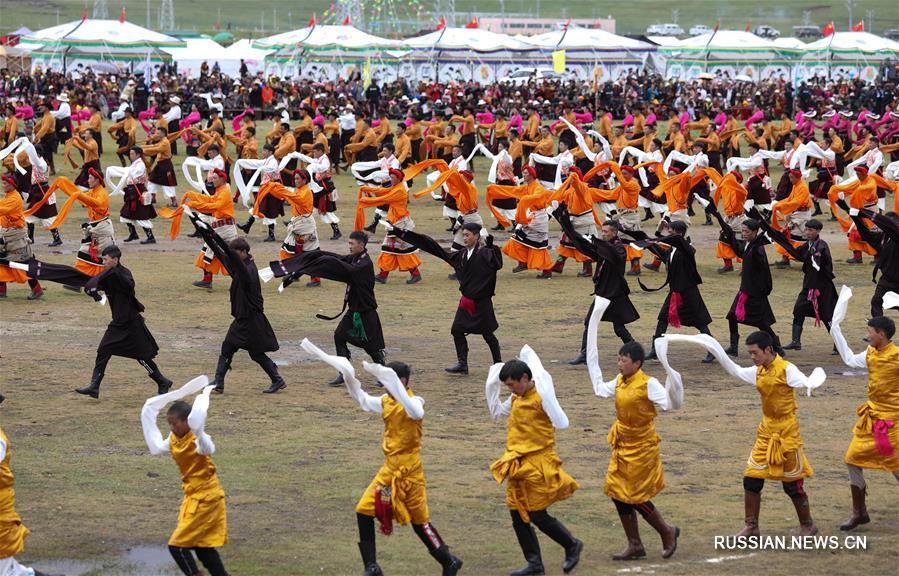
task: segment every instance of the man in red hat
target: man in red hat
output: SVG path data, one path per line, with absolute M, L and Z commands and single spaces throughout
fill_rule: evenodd
M 608 162 L 609 168 L 614 174 L 618 182 L 617 186 L 608 190 L 601 189 L 593 191 L 593 202 L 608 202 L 613 200 L 616 204 L 616 208 L 610 219 L 618 223 L 620 231 L 629 239 L 628 232 L 641 232 L 641 220 L 639 213 L 640 184 L 636 178 L 636 169 L 628 165 L 619 166 L 613 162 Z M 626 259 L 631 265 L 627 275 L 634 276 L 641 274 L 641 266 L 642 250 L 632 247 L 629 243 L 624 246 L 626 254 Z
M 837 199 L 846 200 L 850 209 L 865 209 L 877 211 L 878 199 L 877 184 L 874 179 L 869 177 L 869 167 L 863 163 L 853 167 L 857 178 L 851 178 L 840 184 L 831 186 L 828 196 L 831 206 L 832 213 L 836 216 L 842 228 L 848 234 L 848 245 L 852 255 L 846 262 L 850 264 L 859 264 L 863 262 L 862 252 L 866 252 L 872 256 L 876 255 L 876 250 L 862 239 L 857 224 L 843 217 L 836 208 Z
M 778 231 L 783 230 L 787 239 L 797 248 L 804 243 L 805 225 L 811 217 L 812 203 L 808 185 L 805 181 L 800 170 L 795 168 L 788 171 L 791 188 L 789 196 L 775 203 L 773 207 L 771 220 L 773 228 Z M 789 266 L 791 256 L 787 249 L 777 243 L 776 249 L 782 256 L 782 260 L 777 263 L 778 266 Z
M 213 190 L 212 195 L 202 194 L 198 192 L 190 191 L 186 193 L 187 200 L 186 205 L 192 210 L 205 214 L 211 218 L 209 225 L 213 233 L 222 238 L 227 244 L 238 238 L 234 217 L 234 206 L 232 194 L 227 182 L 227 174 L 219 168 L 215 168 L 207 175 L 207 182 Z M 203 279 L 192 283 L 196 287 L 212 288 L 213 275 L 218 274 L 228 275 L 229 273 L 217 256 L 214 250 L 207 242 L 203 247 L 195 262 L 195 266 L 203 270 Z

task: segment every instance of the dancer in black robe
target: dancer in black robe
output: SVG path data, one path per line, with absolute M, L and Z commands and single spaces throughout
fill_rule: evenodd
M 343 316 L 334 333 L 336 355 L 351 358 L 348 343 L 361 348 L 377 363 L 385 365 L 386 357 L 384 339 L 375 296 L 374 267 L 366 248 L 369 236 L 360 231 L 353 231 L 348 237 L 349 254 L 343 255 L 321 250 L 306 252 L 285 260 L 270 262 L 270 269 L 262 271 L 262 276 L 285 277 L 281 286 L 286 287 L 300 278 L 304 274 L 347 284 L 343 307 L 339 314 L 332 317 L 317 314 L 318 319 L 331 320 Z M 339 375 L 328 384 L 335 387 L 341 386 L 345 380 Z
M 602 322 L 612 322 L 614 333 L 625 343 L 632 341 L 633 337 L 625 326 L 639 319 L 639 314 L 629 298 L 630 291 L 625 275 L 625 271 L 627 260 L 625 247 L 618 235 L 619 229 L 617 221 L 608 220 L 602 224 L 602 238 L 588 239 L 576 232 L 571 222 L 571 217 L 566 205 L 562 202 L 552 214 L 559 222 L 563 230 L 576 249 L 597 263 L 593 277 L 595 295 L 601 296 L 611 301 L 611 305 L 603 316 Z M 587 333 L 594 306 L 592 302 L 584 320 L 584 328 L 579 356 L 568 364 L 575 365 L 586 363 L 586 351 Z
M 264 312 L 264 306 L 259 275 L 247 241 L 243 238 L 238 238 L 228 243 L 216 233 L 194 213 L 185 210 L 199 233 L 231 277 L 230 294 L 231 314 L 234 319 L 222 344 L 215 375 L 213 393 L 224 393 L 224 378 L 231 365 L 234 354 L 240 349 L 246 350 L 252 360 L 258 363 L 272 383 L 263 393 L 274 393 L 287 387 L 276 366 L 266 353 L 279 350 L 278 340 Z
M 656 358 L 654 341 L 665 334 L 670 324 L 675 327 L 688 326 L 696 328 L 700 333 L 711 335 L 709 328 L 712 320 L 699 289 L 702 279 L 697 268 L 695 256 L 695 249 L 685 237 L 688 227 L 685 222 L 673 221 L 670 226 L 672 234 L 647 242 L 645 248 L 650 251 L 666 264 L 667 272 L 666 282 L 660 287 L 655 289 L 648 288 L 638 279 L 641 289 L 648 292 L 658 291 L 666 286 L 670 289 L 658 314 L 656 328 L 647 360 Z M 714 361 L 714 356 L 708 352 L 702 363 L 710 363 Z M 660 244 L 664 244 L 669 247 L 665 250 Z
M 135 297 L 135 283 L 130 270 L 121 264 L 121 251 L 116 245 L 105 247 L 101 254 L 105 270 L 97 276 L 89 276 L 70 266 L 49 264 L 34 260 L 28 261 L 28 275 L 33 278 L 62 283 L 71 286 L 83 287 L 86 294 L 97 301 L 102 301 L 101 291 L 105 296 L 111 309 L 112 318 L 98 346 L 95 364 L 90 384 L 83 388 L 75 389 L 77 393 L 99 398 L 99 391 L 110 357 L 116 356 L 135 359 L 146 369 L 150 377 L 157 385 L 159 394 L 165 394 L 173 383 L 163 375 L 154 361 L 159 347 L 141 315 L 145 308 Z
M 389 226 L 390 232 L 406 242 L 441 259 L 453 267 L 459 281 L 461 296 L 451 329 L 457 356 L 457 364 L 444 370 L 453 374 L 468 374 L 468 351 L 467 334 L 480 334 L 488 345 L 494 364 L 502 362 L 500 345 L 494 333 L 498 327 L 492 301 L 495 291 L 497 271 L 501 269 L 503 264 L 502 253 L 499 247 L 494 245 L 492 235 L 487 234 L 486 229 L 476 223 L 464 223 L 462 227 L 463 247 L 459 250 L 445 250 L 431 237 Z M 484 245 L 479 241 L 483 235 Z
M 899 292 L 899 216 L 894 211 L 882 215 L 870 210 L 862 209 L 855 215 L 855 209 L 850 209 L 843 199 L 836 203 L 851 216 L 862 240 L 870 245 L 877 253 L 876 265 L 872 274 L 872 281 L 876 281 L 876 287 L 870 305 L 872 317 L 883 316 L 883 297 L 888 291 Z M 863 219 L 871 220 L 880 229 L 876 231 L 867 227 Z M 876 279 L 879 271 L 881 273 L 880 278 Z
M 765 247 L 768 242 L 765 236 L 759 232 L 760 221 L 749 217 L 742 225 L 742 240 L 737 240 L 733 231 L 713 204 L 709 204 L 707 209 L 718 221 L 723 235 L 736 254 L 743 262 L 740 278 L 740 287 L 727 314 L 730 336 L 730 344 L 726 351 L 730 355 L 736 357 L 738 353 L 739 339 L 739 324 L 749 325 L 769 334 L 772 338 L 775 351 L 782 356 L 785 355 L 779 339 L 771 327 L 777 321 L 768 299 L 773 287 L 773 283 Z
M 759 222 L 769 238 L 781 246 L 796 260 L 803 262 L 803 283 L 793 308 L 792 336 L 791 342 L 783 348 L 789 350 L 801 350 L 801 339 L 805 317 L 814 318 L 816 326 L 823 322 L 829 333 L 838 294 L 834 284 L 833 261 L 829 246 L 820 235 L 823 225 L 819 220 L 811 219 L 805 223 L 805 231 L 807 242 L 797 247 L 781 232 L 773 229 L 766 221 Z

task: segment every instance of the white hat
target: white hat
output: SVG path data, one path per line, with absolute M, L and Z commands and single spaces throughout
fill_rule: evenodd
M 457 92 L 457 96 L 462 97 L 464 97 L 464 92 L 460 91 L 461 92 Z
M 350 111 L 354 111 L 354 107 L 350 104 L 347 104 L 346 107 L 346 109 Z
M 169 102 L 176 104 L 180 104 L 181 103 L 181 99 L 177 96 L 172 96 L 169 98 Z
M 412 101 L 413 104 L 419 104 L 420 102 L 421 101 L 417 98 L 413 98 Z
M 213 100 L 214 99 L 221 99 L 223 98 L 223 94 L 221 92 L 217 92 L 212 95 Z
M 409 100 L 408 96 L 404 95 L 401 98 L 402 101 L 409 101 Z
M 480 99 L 477 104 L 478 106 L 482 106 L 486 105 L 486 102 L 482 99 Z
M 64 92 L 57 95 L 56 100 L 62 102 L 68 102 L 69 100 L 68 95 Z
M 127 85 L 134 85 L 135 83 L 136 82 L 132 79 L 130 79 L 127 81 Z

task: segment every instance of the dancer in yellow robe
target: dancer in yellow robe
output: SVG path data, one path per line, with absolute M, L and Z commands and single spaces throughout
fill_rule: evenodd
M 24 201 L 16 187 L 15 182 L 11 177 L 4 175 L 2 179 L 2 187 L 3 193 L 0 197 L 0 258 L 7 261 L 16 262 L 26 262 L 34 257 L 31 243 L 28 237 L 24 212 Z M 43 290 L 39 282 L 35 279 L 28 277 L 24 271 L 10 267 L 7 263 L 0 263 L 0 299 L 6 299 L 7 282 L 27 283 L 31 289 L 28 300 L 39 299 L 43 294 Z
M 749 457 L 743 477 L 745 517 L 745 526 L 737 537 L 758 536 L 761 495 L 765 480 L 781 481 L 785 492 L 793 502 L 800 524 L 800 536 L 816 535 L 817 529 L 811 515 L 808 497 L 804 490 L 804 479 L 813 476 L 813 471 L 804 454 L 798 419 L 795 388 L 805 388 L 811 395 L 811 390 L 820 386 L 827 377 L 821 368 L 816 368 L 807 376 L 775 352 L 772 336 L 765 332 L 754 332 L 746 338 L 747 350 L 755 366 L 741 367 L 732 361 L 719 343 L 712 336 L 669 334 L 662 339 L 671 342 L 689 342 L 702 346 L 712 353 L 728 374 L 747 384 L 754 384 L 761 397 L 763 417 L 757 430 L 755 443 Z
M 193 556 L 194 552 L 211 576 L 228 576 L 216 549 L 227 544 L 228 537 L 224 491 L 219 481 L 211 456 L 215 451 L 215 445 L 205 430 L 210 394 L 213 389 L 206 376 L 199 376 L 177 390 L 150 398 L 145 403 L 141 412 L 141 422 L 145 440 L 152 455 L 170 453 L 181 471 L 183 496 L 178 523 L 168 542 L 170 553 L 185 576 L 196 576 L 200 574 Z M 157 425 L 157 417 L 162 408 L 171 402 L 165 416 L 172 430 L 165 440 Z M 201 392 L 190 407 L 182 398 Z
M 839 528 L 843 531 L 849 531 L 870 521 L 866 506 L 866 494 L 867 488 L 862 469 L 886 470 L 899 480 L 899 346 L 892 342 L 895 331 L 895 324 L 892 319 L 882 316 L 871 318 L 867 324 L 869 347 L 859 354 L 852 354 L 840 327 L 853 291 L 844 285 L 834 312 L 831 334 L 837 349 L 846 365 L 853 368 L 868 369 L 867 400 L 857 408 L 858 419 L 853 429 L 853 437 L 844 458 L 849 471 L 852 502 L 852 515 Z M 896 300 L 896 293 L 888 293 L 884 300 L 891 297 Z
M 641 345 L 634 340 L 625 344 L 618 351 L 618 366 L 620 373 L 613 380 L 605 381 L 598 360 L 596 329 L 603 314 L 611 303 L 608 299 L 596 297 L 590 323 L 593 328 L 588 336 L 588 367 L 594 393 L 601 398 L 615 398 L 616 419 L 609 432 L 608 439 L 612 452 L 607 471 L 604 492 L 613 500 L 628 542 L 624 551 L 612 556 L 613 560 L 634 560 L 643 558 L 647 555 L 639 534 L 637 512 L 660 534 L 662 542 L 662 558 L 670 558 L 676 552 L 680 529 L 667 523 L 651 500 L 665 488 L 660 451 L 661 440 L 656 431 L 655 424 L 656 408 L 667 410 L 680 407 L 682 399 L 679 376 L 668 379 L 666 387 L 643 371 L 645 353 Z M 661 351 L 664 366 L 668 369 L 666 348 Z
M 491 472 L 498 483 L 507 482 L 506 502 L 511 514 L 514 530 L 527 563 L 526 567 L 512 573 L 512 576 L 520 576 L 545 573 L 539 544 L 532 522 L 565 550 L 564 572 L 568 573 L 578 564 L 583 547 L 582 541 L 573 537 L 563 524 L 546 511 L 553 503 L 569 498 L 580 485 L 561 468 L 562 462 L 555 450 L 555 430 L 568 428 L 568 418 L 556 399 L 552 379 L 533 350 L 528 345 L 521 349 L 520 359 L 492 365 L 486 383 L 486 395 L 489 410 L 495 421 L 504 416 L 509 417 L 505 452 L 502 457 L 491 465 Z M 500 400 L 500 384 L 505 384 L 513 393 L 504 401 Z
M 351 397 L 358 402 L 363 411 L 381 414 L 384 423 L 383 446 L 385 461 L 355 507 L 360 538 L 359 547 L 367 576 L 383 574 L 377 562 L 375 536 L 375 517 L 380 523 L 380 531 L 387 536 L 392 533 L 394 520 L 402 526 L 411 521 L 413 530 L 427 548 L 432 557 L 443 566 L 443 576 L 455 576 L 464 562 L 451 553 L 430 520 L 421 455 L 424 401 L 409 388 L 410 368 L 403 362 L 392 362 L 385 366 L 363 362 L 364 369 L 376 377 L 388 392 L 376 398 L 363 391 L 353 366 L 347 358 L 327 354 L 305 338 L 300 346 L 340 372 Z

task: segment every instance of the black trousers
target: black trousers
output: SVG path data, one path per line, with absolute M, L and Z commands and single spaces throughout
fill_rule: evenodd
M 731 338 L 731 344 L 735 346 L 738 345 L 739 331 L 739 323 L 734 319 L 728 319 L 730 336 Z M 763 325 L 755 325 L 754 327 L 763 332 L 767 333 L 771 336 L 774 343 L 775 349 L 779 349 L 781 345 L 779 338 L 768 323 Z
M 469 349 L 465 333 L 452 331 L 452 334 L 457 355 L 458 361 L 467 363 L 468 353 Z M 487 344 L 490 350 L 493 362 L 494 363 L 502 362 L 500 345 L 496 337 L 494 332 L 481 334 L 484 340 Z
M 193 557 L 194 552 L 209 574 L 209 576 L 228 576 L 217 550 L 213 548 L 186 548 L 169 546 L 170 553 L 181 571 L 187 576 L 194 576 L 199 573 L 196 563 Z
M 627 343 L 633 341 L 633 337 L 627 328 L 625 324 L 618 322 L 612 322 L 614 334 L 621 339 L 623 343 Z M 586 350 L 589 326 L 585 326 L 582 336 L 581 348 L 582 352 Z M 589 320 L 589 315 L 586 319 Z
M 234 355 L 240 348 L 227 340 L 222 343 L 220 354 L 225 357 L 228 361 L 230 363 Z M 253 361 L 262 366 L 266 366 L 270 360 L 265 352 L 247 350 L 248 354 Z
M 95 362 L 94 373 L 104 374 L 109 361 L 111 359 L 112 355 L 107 352 L 102 350 L 98 350 Z M 147 370 L 148 374 L 153 374 L 159 370 L 157 365 L 153 359 L 137 359 L 138 362 Z
M 351 354 L 349 349 L 348 342 L 343 332 L 345 331 L 337 330 L 334 335 L 335 350 L 337 355 L 346 358 L 351 358 Z M 362 348 L 370 357 L 375 362 L 381 364 L 385 364 L 385 356 L 382 349 L 367 343 Z

